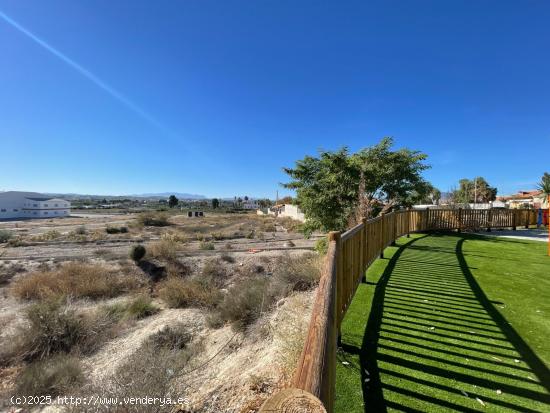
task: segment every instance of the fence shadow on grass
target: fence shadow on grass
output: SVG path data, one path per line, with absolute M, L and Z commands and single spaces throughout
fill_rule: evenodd
M 500 303 L 490 301 L 477 283 L 468 266 L 463 251 L 463 244 L 468 235 L 448 234 L 444 236 L 433 235 L 416 239 L 399 248 L 389 262 L 375 289 L 371 310 L 360 348 L 345 343 L 345 334 L 342 347 L 345 353 L 359 354 L 365 412 L 384 412 L 390 409 L 406 411 L 480 411 L 491 405 L 501 411 L 537 412 L 550 410 L 550 371 L 496 308 Z

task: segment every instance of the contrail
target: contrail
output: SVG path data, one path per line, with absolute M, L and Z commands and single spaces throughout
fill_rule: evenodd
M 91 72 L 43 40 L 38 37 L 4 13 L 0 10 L 0 17 L 10 25 L 28 37 L 48 51 L 76 70 L 131 110 L 161 130 L 171 135 L 175 136 L 177 135 L 125 96 L 107 84 Z

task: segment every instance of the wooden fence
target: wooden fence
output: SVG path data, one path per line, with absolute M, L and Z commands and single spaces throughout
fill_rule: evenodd
M 265 402 L 259 412 L 290 412 L 299 411 L 332 413 L 334 409 L 336 378 L 336 352 L 341 323 L 359 285 L 364 279 L 367 268 L 379 257 L 383 255 L 384 249 L 400 237 L 415 232 L 438 230 L 467 230 L 482 229 L 527 227 L 537 224 L 537 210 L 492 209 L 488 210 L 454 209 L 426 209 L 424 210 L 402 210 L 393 212 L 362 222 L 344 233 L 332 232 L 328 234 L 329 244 L 326 259 L 316 295 L 306 340 L 290 388 L 277 393 Z

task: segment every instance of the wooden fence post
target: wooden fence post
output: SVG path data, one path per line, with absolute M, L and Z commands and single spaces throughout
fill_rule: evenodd
M 366 275 L 367 255 L 367 245 L 368 241 L 367 232 L 367 218 L 363 217 L 362 220 L 363 227 L 362 232 L 362 236 L 364 241 L 362 244 L 362 252 L 361 250 L 362 264 L 361 268 L 362 274 L 362 283 L 366 283 L 367 281 Z
M 517 211 L 520 211 L 516 209 L 513 209 L 512 212 L 513 212 L 512 217 L 512 228 L 515 232 L 516 229 L 517 221 Z
M 411 208 L 409 207 L 406 212 L 406 237 L 409 238 L 410 238 L 410 224 L 411 212 Z
M 385 213 L 383 212 L 382 211 L 380 215 L 381 217 L 381 245 L 380 258 L 382 259 L 384 258 L 385 238 Z
M 393 221 L 392 228 L 392 240 L 391 245 L 394 246 L 396 245 L 397 231 L 397 213 L 395 210 L 392 216 L 392 223 Z
M 332 241 L 336 242 L 336 294 L 335 317 L 336 322 L 337 326 L 337 345 L 340 346 L 341 342 L 340 318 L 342 310 L 343 304 L 343 272 L 344 274 L 343 267 L 344 262 L 342 255 L 342 250 L 341 233 L 337 231 L 329 232 L 328 237 L 329 245 Z
M 260 410 L 261 413 L 284 413 L 301 412 L 326 413 L 326 410 L 321 401 L 311 393 L 300 389 L 292 388 L 286 388 L 276 393 L 264 402 Z
M 529 227 L 530 217 L 531 213 L 531 209 L 527 209 L 526 212 L 525 228 L 528 229 Z
M 487 218 L 487 232 L 491 232 L 492 218 L 492 208 L 490 208 L 488 209 Z
M 462 228 L 462 209 L 460 206 L 458 209 L 458 233 L 460 233 Z

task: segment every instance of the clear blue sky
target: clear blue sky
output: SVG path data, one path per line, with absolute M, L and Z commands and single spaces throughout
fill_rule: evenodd
M 320 148 L 335 149 L 345 144 L 355 150 L 375 143 L 382 136 L 394 136 L 398 145 L 427 152 L 432 168 L 425 176 L 445 192 L 462 177 L 484 176 L 503 193 L 533 187 L 545 169 L 550 171 L 550 1 L 332 1 L 137 1 L 105 0 L 53 1 L 0 0 L 0 189 L 113 194 L 174 191 L 219 196 L 239 194 L 273 197 L 279 183 L 286 179 L 280 168 Z

